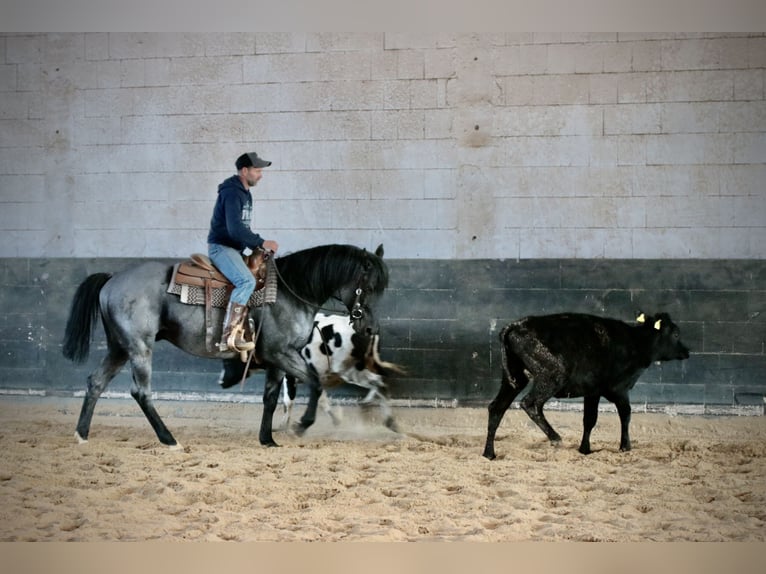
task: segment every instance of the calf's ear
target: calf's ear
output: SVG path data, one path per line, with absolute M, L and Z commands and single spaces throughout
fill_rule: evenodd
M 642 312 L 641 312 L 636 319 L 636 322 L 644 324 L 646 320 L 645 314 Z
M 658 319 L 654 324 L 654 329 L 659 330 L 657 331 L 661 330 L 661 324 L 662 320 L 660 319 Z

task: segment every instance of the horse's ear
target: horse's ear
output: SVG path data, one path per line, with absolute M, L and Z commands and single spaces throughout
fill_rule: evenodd
M 382 258 L 384 254 L 384 250 L 382 242 L 376 249 L 375 254 L 376 255 L 381 258 Z

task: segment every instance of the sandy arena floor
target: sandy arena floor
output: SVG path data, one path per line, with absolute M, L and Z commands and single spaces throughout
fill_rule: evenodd
M 620 454 L 618 415 L 603 412 L 591 439 L 595 453 L 586 457 L 577 452 L 581 430 L 581 413 L 549 411 L 548 418 L 563 437 L 563 447 L 554 448 L 521 410 L 509 410 L 498 431 L 497 461 L 481 458 L 486 428 L 486 409 L 398 408 L 394 413 L 406 435 L 396 435 L 352 405 L 343 407 L 343 421 L 337 428 L 320 412 L 317 423 L 301 439 L 282 431 L 274 433 L 282 448 L 262 448 L 257 441 L 260 405 L 157 401 L 159 412 L 184 449 L 173 452 L 159 443 L 135 402 L 104 398 L 98 404 L 88 444 L 78 445 L 73 436 L 80 405 L 80 399 L 0 397 L 0 541 L 148 541 L 153 540 L 314 541 L 766 541 L 766 417 L 701 417 L 635 413 L 631 428 L 633 451 Z M 282 411 L 277 411 L 274 425 L 279 428 Z M 297 404 L 295 417 L 305 408 Z

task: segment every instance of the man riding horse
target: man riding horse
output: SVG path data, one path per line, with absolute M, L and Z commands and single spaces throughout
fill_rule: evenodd
M 225 179 L 218 187 L 218 196 L 214 207 L 207 239 L 209 257 L 218 270 L 229 279 L 234 286 L 224 318 L 221 341 L 218 346 L 220 351 L 251 351 L 254 347 L 254 342 L 245 340 L 243 327 L 248 315 L 248 301 L 256 286 L 255 278 L 241 255 L 244 250 L 261 249 L 275 253 L 278 249 L 277 241 L 265 240 L 258 234 L 251 231 L 252 205 L 253 201 L 250 188 L 254 188 L 263 175 L 262 170 L 273 163 L 259 157 L 256 152 L 247 152 L 238 157 L 235 163 L 237 174 Z

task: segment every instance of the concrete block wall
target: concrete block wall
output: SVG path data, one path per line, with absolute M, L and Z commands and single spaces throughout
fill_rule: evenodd
M 255 231 L 280 242 L 283 253 L 322 243 L 384 244 L 393 276 L 383 311 L 387 354 L 412 369 L 395 389 L 396 397 L 484 402 L 494 394 L 499 373 L 494 328 L 522 314 L 572 310 L 630 319 L 637 306 L 668 310 L 689 335 L 692 361 L 649 371 L 634 391 L 637 402 L 737 406 L 764 396 L 764 312 L 766 236 L 766 34 L 504 33 L 487 34 L 313 33 L 196 34 L 66 33 L 0 35 L 0 389 L 70 392 L 81 388 L 87 369 L 75 369 L 59 355 L 65 313 L 75 286 L 90 272 L 115 270 L 144 258 L 174 259 L 203 250 L 217 183 L 232 174 L 234 157 L 252 148 L 274 162 L 256 189 Z M 174 392 L 209 391 L 218 366 L 165 347 L 156 354 L 156 389 Z M 126 391 L 127 371 L 115 384 Z
M 233 159 L 250 148 L 275 162 L 256 190 L 255 228 L 292 251 L 322 242 L 384 243 L 391 257 L 451 259 L 496 258 L 763 258 L 766 244 L 766 106 L 764 96 L 766 37 L 762 34 L 509 33 L 505 34 L 289 33 L 178 33 L 0 34 L 0 257 L 173 257 L 204 249 L 206 230 L 217 184 L 233 172 Z

